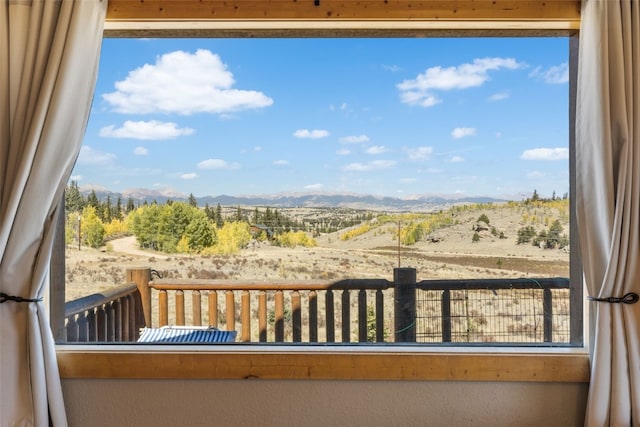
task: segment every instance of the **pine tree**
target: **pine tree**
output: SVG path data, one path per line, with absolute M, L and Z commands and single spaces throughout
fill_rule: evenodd
M 239 222 L 244 221 L 244 219 L 242 211 L 239 205 L 238 204 L 235 217 L 235 221 Z
M 119 197 L 118 196 L 114 214 L 115 215 L 112 215 L 118 219 L 122 219 L 123 217 L 122 206 L 122 202 L 121 197 Z
M 214 209 L 211 208 L 207 202 L 205 205 L 204 211 L 206 215 L 209 220 L 215 221 L 215 213 Z
M 547 238 L 546 242 L 545 247 L 549 248 L 553 248 L 560 247 L 561 243 L 562 235 L 563 228 L 559 220 L 555 220 L 551 225 L 547 234 Z
M 112 216 L 111 196 L 107 195 L 104 205 L 101 209 L 100 216 L 103 223 L 107 223 L 111 222 Z
M 198 206 L 197 201 L 195 197 L 191 192 L 188 199 L 188 204 L 193 207 L 197 207 Z
M 93 188 L 87 198 L 87 202 L 86 205 L 93 207 L 97 212 L 100 208 L 100 204 L 95 191 Z
M 224 220 L 222 214 L 222 209 L 220 203 L 218 203 L 216 207 L 215 218 L 216 227 L 221 228 L 224 224 Z
M 65 207 L 68 212 L 81 212 L 84 207 L 86 203 L 84 198 L 80 192 L 77 181 L 71 181 L 67 187 L 65 193 Z

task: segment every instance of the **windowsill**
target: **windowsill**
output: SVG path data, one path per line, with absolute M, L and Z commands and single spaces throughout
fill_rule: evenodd
M 84 378 L 123 379 L 258 379 L 281 380 L 354 380 L 495 381 L 589 383 L 589 365 L 588 354 L 584 348 L 484 347 L 436 347 L 392 346 L 363 348 L 355 346 L 268 346 L 220 345 L 202 346 L 134 345 L 60 345 L 56 347 L 60 376 L 65 379 Z

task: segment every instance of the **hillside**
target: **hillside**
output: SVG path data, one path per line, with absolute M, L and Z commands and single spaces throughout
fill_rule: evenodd
M 121 238 L 108 243 L 99 250 L 69 245 L 66 250 L 66 266 L 67 300 L 118 286 L 123 282 L 125 269 L 129 267 L 151 267 L 167 277 L 273 280 L 286 279 L 326 279 L 376 277 L 391 278 L 396 266 L 417 268 L 418 279 L 439 278 L 520 277 L 569 276 L 569 248 L 542 249 L 529 243 L 518 244 L 518 231 L 527 226 L 533 227 L 536 231 L 547 230 L 556 219 L 568 236 L 568 201 L 557 202 L 527 204 L 521 203 L 479 204 L 458 206 L 441 212 L 439 217 L 442 227 L 423 234 L 415 244 L 397 244 L 398 225 L 402 236 L 418 224 L 433 223 L 433 217 L 426 214 L 380 214 L 370 221 L 336 232 L 316 236 L 317 246 L 288 248 L 274 246 L 267 242 L 253 241 L 236 255 L 196 255 L 166 254 L 139 250 L 133 236 Z M 477 220 L 483 215 L 490 221 L 487 228 Z M 304 208 L 297 208 L 296 215 L 304 214 Z M 352 237 L 345 239 L 345 233 L 351 232 Z

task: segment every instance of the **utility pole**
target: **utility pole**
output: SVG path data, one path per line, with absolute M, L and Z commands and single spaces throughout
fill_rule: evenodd
M 398 242 L 398 268 L 402 267 L 401 266 L 401 219 L 399 219 L 398 222 L 398 238 L 397 236 Z

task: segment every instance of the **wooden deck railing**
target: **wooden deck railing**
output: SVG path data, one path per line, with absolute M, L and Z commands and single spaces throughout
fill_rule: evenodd
M 151 315 L 150 308 L 145 303 L 149 297 L 150 290 L 148 286 L 150 275 L 150 269 L 128 269 L 126 272 L 125 285 L 99 294 L 90 295 L 65 303 L 63 337 L 56 336 L 57 342 L 135 342 L 139 337 L 140 329 L 147 325 L 151 326 Z
M 131 283 L 115 289 L 99 294 L 94 294 L 69 302 L 65 304 L 65 320 L 66 342 L 135 342 L 138 338 L 140 328 L 145 325 L 142 308 L 142 302 L 136 284 Z
M 492 296 L 504 291 L 532 290 L 531 299 L 537 312 L 535 329 L 523 325 L 520 332 L 515 327 L 503 342 L 509 342 L 522 331 L 533 337 L 529 342 L 577 344 L 568 338 L 576 335 L 572 329 L 580 326 L 571 319 L 572 312 L 568 307 L 577 304 L 569 299 L 569 280 L 561 278 L 521 279 L 428 280 L 416 281 L 416 270 L 411 268 L 394 269 L 394 280 L 370 279 L 268 281 L 242 281 L 151 278 L 151 269 L 127 269 L 128 285 L 117 290 L 67 303 L 67 341 L 136 341 L 141 326 L 159 327 L 167 325 L 190 326 L 206 325 L 222 329 L 238 331 L 238 341 L 247 342 L 463 342 L 453 322 L 468 328 L 462 335 L 472 336 L 469 325 L 495 321 L 490 313 L 469 313 L 472 292 L 488 294 L 493 299 L 485 305 L 496 304 L 499 300 Z M 431 311 L 428 329 L 437 328 L 435 340 L 425 339 L 423 310 Z M 553 307 L 562 305 L 566 329 L 558 333 L 557 314 Z M 466 311 L 461 313 L 455 300 L 462 300 Z M 433 301 L 427 301 L 422 295 L 432 295 Z M 513 315 L 520 318 L 527 313 L 521 312 Z M 558 289 L 565 293 L 553 297 Z
M 384 314 L 384 290 L 391 288 L 391 283 L 383 279 L 352 279 L 336 281 L 317 280 L 295 281 L 284 281 L 279 283 L 250 281 L 187 280 L 154 279 L 148 285 L 158 292 L 159 327 L 171 324 L 186 325 L 184 292 L 192 292 L 191 325 L 203 325 L 203 319 L 211 327 L 219 327 L 220 314 L 218 298 L 224 298 L 224 322 L 226 330 L 235 330 L 237 316 L 240 324 L 240 340 L 244 342 L 257 341 L 268 342 L 268 324 L 272 326 L 275 343 L 285 341 L 285 324 L 290 323 L 290 342 L 301 342 L 305 334 L 308 342 L 319 342 L 319 324 L 324 325 L 324 341 L 336 342 L 336 325 L 340 328 L 341 342 L 351 342 L 352 295 L 356 293 L 357 307 L 358 341 L 367 342 L 368 298 L 375 299 L 375 319 L 381 319 L 375 341 L 384 341 L 382 322 Z M 175 319 L 169 319 L 169 292 L 174 292 Z M 206 292 L 208 315 L 205 320 L 202 315 L 202 295 Z M 307 308 L 305 315 L 308 330 L 303 332 L 303 301 Z M 336 298 L 340 298 L 339 313 L 335 312 Z M 256 320 L 258 327 L 252 335 L 252 323 Z M 319 301 L 319 292 L 324 294 L 323 301 Z M 319 303 L 324 305 L 324 309 L 318 309 Z M 255 319 L 252 312 L 255 307 Z

